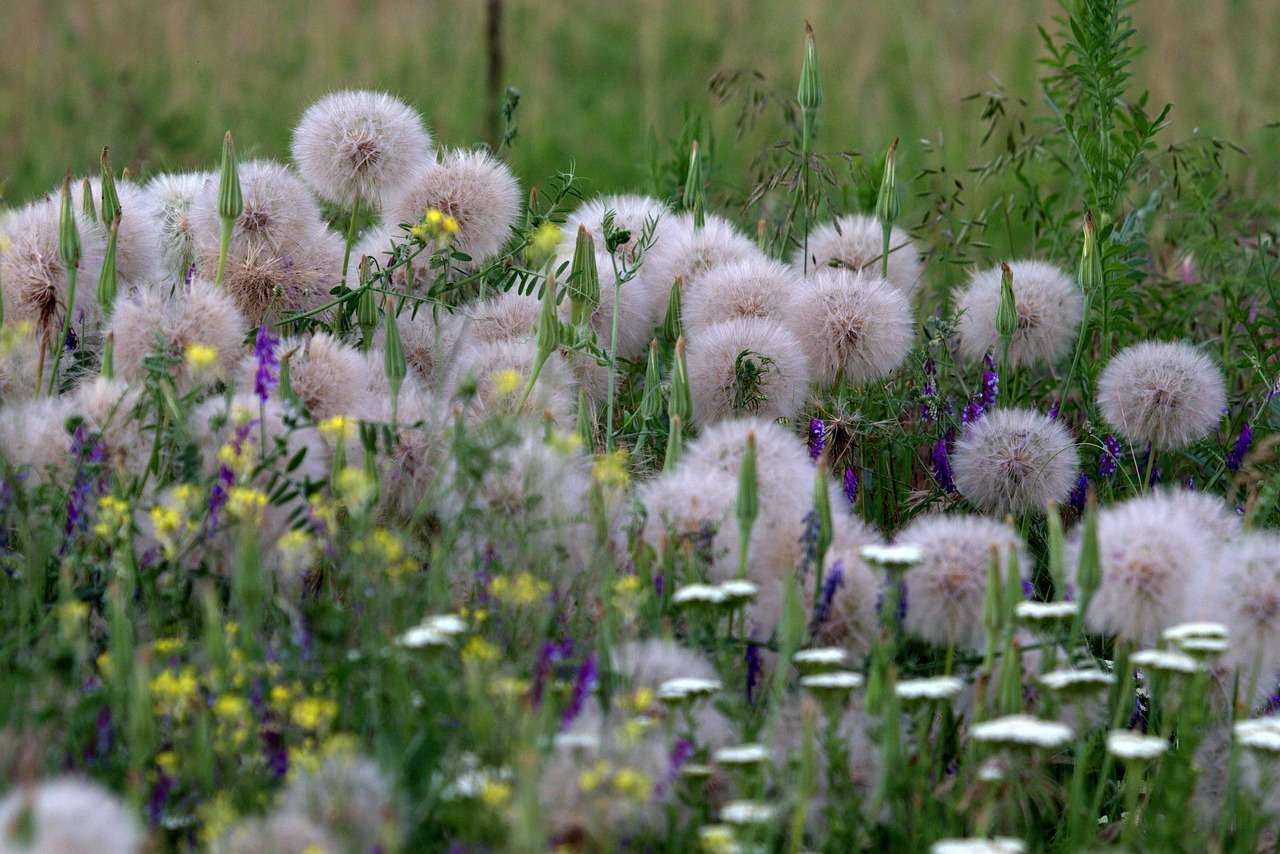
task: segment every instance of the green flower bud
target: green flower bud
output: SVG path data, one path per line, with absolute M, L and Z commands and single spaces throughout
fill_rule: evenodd
M 756 438 L 754 432 L 749 432 L 743 453 L 735 509 L 736 518 L 744 529 L 748 529 L 754 524 L 759 512 L 758 483 L 756 461 Z
M 118 282 L 117 269 L 117 243 L 120 224 L 120 214 L 118 210 L 111 223 L 105 255 L 98 282 L 96 296 L 104 316 L 109 319 L 112 313 L 116 298 Z
M 1056 504 L 1051 502 L 1049 506 L 1046 518 L 1048 533 L 1048 560 L 1050 576 L 1053 581 L 1055 590 L 1055 600 L 1064 602 L 1066 591 L 1065 547 L 1065 538 L 1061 518 Z
M 1023 588 L 1017 549 L 1011 544 L 1008 548 L 1005 575 L 1006 588 L 1002 603 L 1001 628 L 1011 629 L 1016 623 L 1016 617 L 1015 613 L 1017 604 L 1025 598 Z M 1009 520 L 1012 528 L 1012 516 Z
M 674 281 L 671 289 L 662 327 L 662 338 L 669 345 L 680 339 L 683 335 L 682 322 L 682 277 L 677 276 Z
M 393 421 L 398 408 L 399 393 L 408 372 L 407 362 L 398 325 L 397 313 L 392 305 L 388 304 L 385 311 L 386 321 L 384 360 L 384 372 L 392 393 L 393 409 Z
M 86 220 L 91 222 L 97 220 L 97 211 L 94 199 L 90 180 L 87 177 L 82 180 L 82 212 Z
M 660 381 L 659 346 L 655 338 L 650 345 L 644 383 L 643 394 L 639 408 L 639 412 L 643 423 L 647 425 L 657 422 L 661 418 L 662 404 L 660 389 Z
M 1086 296 L 1090 296 L 1101 288 L 1104 275 L 1101 251 L 1098 245 L 1096 228 L 1091 210 L 1086 212 L 1084 216 L 1083 237 L 1083 246 L 1078 278 L 1081 286 Z
M 235 156 L 234 145 L 230 131 L 227 131 L 224 138 L 218 201 L 218 214 L 223 221 L 233 223 L 243 214 L 243 199 Z
M 678 415 L 673 415 L 670 420 L 670 429 L 663 467 L 664 472 L 673 471 L 680 459 L 683 433 L 682 420 Z
M 535 340 L 538 352 L 543 359 L 558 348 L 561 342 L 559 318 L 557 308 L 557 290 L 554 274 L 549 274 L 546 278 L 544 285 L 540 316 Z
M 70 183 L 70 174 L 69 169 L 62 185 L 57 252 L 59 258 L 68 270 L 69 276 L 71 270 L 77 268 L 81 259 L 81 244 L 71 198 Z M 67 314 L 70 315 L 73 294 L 69 294 L 67 301 Z
M 114 379 L 114 332 L 108 332 L 105 340 L 103 353 L 101 363 L 101 373 L 104 378 L 109 380 Z
M 1002 602 L 1003 586 L 998 548 L 993 544 L 989 557 L 988 569 L 982 608 L 982 623 L 986 637 L 984 669 L 990 672 L 1001 631 L 1004 611 Z
M 105 225 L 113 222 L 122 210 L 111 166 L 108 147 L 103 147 L 101 154 L 101 167 L 102 171 L 101 182 L 102 203 L 101 208 L 101 220 Z
M 825 556 L 833 540 L 833 519 L 830 499 L 827 454 L 823 453 L 819 458 L 815 471 L 814 490 L 814 507 L 818 522 L 816 542 L 816 561 L 819 575 L 816 593 L 820 593 L 822 568 Z
M 1011 715 L 1025 710 L 1025 699 L 1023 695 L 1022 678 L 1021 645 L 1011 632 L 1004 646 L 996 692 L 996 706 L 999 715 Z
M 294 401 L 295 397 L 292 390 L 291 383 L 291 364 L 292 352 L 283 356 L 280 360 L 278 379 L 279 396 L 282 401 Z
M 576 431 L 582 442 L 587 453 L 592 454 L 595 450 L 593 421 L 590 402 L 587 397 L 585 391 L 580 389 L 579 393 Z
M 690 158 L 683 198 L 683 208 L 693 212 L 695 228 L 702 228 L 705 223 L 705 190 L 703 179 L 701 160 L 698 150 L 698 143 L 695 139 L 691 146 Z
M 588 322 L 595 310 L 599 306 L 601 297 L 598 268 L 595 253 L 594 240 L 584 226 L 579 226 L 567 289 L 572 309 L 571 318 L 573 325 L 580 326 Z
M 996 319 L 996 330 L 1001 342 L 1003 360 L 1001 365 L 1007 365 L 1009 349 L 1018 329 L 1018 318 L 1017 305 L 1013 287 L 1013 273 L 1008 263 L 1001 263 L 1001 288 Z
M 689 421 L 692 415 L 692 401 L 685 357 L 685 345 L 683 337 L 676 340 L 674 366 L 673 364 L 668 407 L 670 417 L 678 417 L 685 422 Z
M 360 289 L 356 307 L 357 321 L 363 336 L 364 349 L 368 351 L 379 323 L 379 316 L 375 292 L 371 285 L 365 285 Z
M 892 227 L 900 212 L 900 207 L 896 184 L 896 152 L 899 140 L 895 140 L 887 152 L 883 176 L 876 203 L 876 214 L 882 225 L 882 252 L 881 265 L 883 278 L 888 279 L 888 265 Z
M 1101 583 L 1100 547 L 1098 538 L 1097 505 L 1095 492 L 1090 487 L 1086 507 L 1077 575 L 1078 590 L 1081 614 L 1085 612 L 1092 597 Z
M 805 44 L 797 99 L 801 110 L 803 132 L 802 143 L 805 153 L 809 150 L 813 135 L 817 112 L 822 103 L 823 97 L 814 32 L 810 24 L 806 20 L 805 29 Z

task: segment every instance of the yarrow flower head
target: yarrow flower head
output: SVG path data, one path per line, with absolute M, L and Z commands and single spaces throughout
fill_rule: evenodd
M 973 726 L 970 733 L 973 740 L 995 745 L 1045 748 L 1054 749 L 1064 747 L 1072 740 L 1072 727 L 1057 721 L 1042 720 L 1026 714 L 1016 714 L 982 722 Z
M 1169 745 L 1168 741 L 1160 737 L 1144 735 L 1130 730 L 1116 730 L 1108 733 L 1106 739 L 1106 748 L 1108 753 L 1125 762 L 1144 762 L 1153 760 L 1164 754 L 1168 749 Z

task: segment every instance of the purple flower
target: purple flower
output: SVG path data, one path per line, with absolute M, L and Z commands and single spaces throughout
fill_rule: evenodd
M 1195 491 L 1196 488 L 1195 483 L 1194 474 L 1188 479 L 1187 489 L 1190 491 Z
M 997 399 L 999 387 L 999 377 L 994 360 L 994 349 L 986 354 L 984 361 L 987 368 L 982 377 L 982 403 L 985 410 L 989 410 L 994 407 Z
M 949 461 L 949 449 L 954 441 L 955 435 L 954 429 L 948 429 L 944 436 L 940 437 L 934 446 L 931 455 L 933 475 L 940 488 L 948 492 L 954 489 L 953 473 Z
M 189 267 L 184 280 L 184 288 L 189 290 L 190 287 L 195 274 L 196 264 L 193 262 Z
M 1056 420 L 1059 414 L 1060 410 L 1060 401 L 1054 403 L 1049 412 L 1048 417 L 1052 420 Z
M 752 704 L 755 690 L 758 685 L 763 665 L 758 645 L 752 642 L 748 642 L 745 649 L 746 671 L 746 682 L 745 686 L 747 703 Z
M 829 617 L 836 590 L 843 585 L 843 577 L 844 569 L 842 561 L 837 560 L 824 580 L 818 600 L 815 604 L 809 629 L 810 635 L 815 635 Z
M 1108 435 L 1103 441 L 1103 452 L 1099 467 L 1099 477 L 1106 478 L 1114 474 L 1117 469 L 1121 447 L 1117 438 L 1113 435 Z
M 543 697 L 545 685 L 551 672 L 552 666 L 570 655 L 572 651 L 572 640 L 566 639 L 559 643 L 552 641 L 544 643 L 535 675 L 534 683 L 530 691 L 530 699 L 534 708 L 540 707 Z
M 905 619 L 907 612 L 907 603 L 908 589 L 905 581 L 898 581 L 898 595 L 897 612 L 895 616 L 897 625 L 901 625 Z M 877 614 L 881 613 L 885 604 L 883 589 L 877 596 L 877 600 L 875 604 L 875 610 Z M 888 585 L 893 583 L 892 575 L 886 572 L 886 585 L 884 589 L 888 589 Z
M 852 468 L 846 468 L 843 478 L 843 487 L 845 496 L 850 505 L 855 504 L 857 499 L 858 485 L 858 479 Z
M 921 406 L 921 418 L 925 421 L 931 421 L 935 414 L 935 407 L 934 400 L 937 396 L 936 377 L 936 364 L 932 358 L 926 358 L 923 364 L 923 369 L 925 376 L 924 386 L 922 395 L 925 399 Z
M 235 483 L 235 475 L 233 470 L 225 463 L 220 466 L 218 474 L 209 497 L 209 512 L 207 524 L 207 528 L 210 532 L 216 529 L 220 513 L 228 500 L 230 487 Z M 253 419 L 237 427 L 229 444 L 237 455 L 241 453 L 245 443 L 260 419 Z
M 257 361 L 257 368 L 255 376 L 255 393 L 264 404 L 277 381 L 277 376 L 275 372 L 280 364 L 275 352 L 279 341 L 270 335 L 269 323 L 264 321 L 258 333 L 254 349 L 254 356 Z
M 810 420 L 808 436 L 808 443 L 810 458 L 816 461 L 819 458 L 825 446 L 825 423 L 820 419 L 815 417 Z
M 102 472 L 104 452 L 97 436 L 90 433 L 82 422 L 73 433 L 69 454 L 76 460 L 76 474 L 68 500 L 67 517 L 63 531 L 68 535 L 87 526 L 87 514 L 91 501 L 106 493 L 107 482 Z
M 163 818 L 168 801 L 175 782 L 173 778 L 161 771 L 149 799 L 147 809 L 147 817 L 149 824 L 153 827 L 158 826 Z
M 799 541 L 802 548 L 802 554 L 799 563 L 799 576 L 801 580 L 807 578 L 809 571 L 816 566 L 820 524 L 820 519 L 816 508 L 809 511 L 802 520 L 803 528 Z
M 653 578 L 653 583 L 655 594 L 659 599 L 663 596 L 665 581 L 663 573 L 656 573 Z
M 1250 425 L 1246 422 L 1241 429 L 1238 438 L 1228 456 L 1226 463 L 1228 469 L 1233 472 L 1238 471 L 1243 461 L 1244 456 L 1248 453 L 1252 443 L 1252 434 Z
M 567 729 L 581 712 L 588 696 L 596 683 L 597 669 L 596 658 L 594 654 L 588 654 L 577 674 L 574 685 L 570 706 L 565 712 L 561 722 L 562 731 Z
M 1069 498 L 1069 504 L 1078 511 L 1083 511 L 1087 497 L 1089 482 L 1086 474 L 1082 471 L 1077 482 L 1072 491 Z
M 694 754 L 695 749 L 692 743 L 684 739 L 678 739 L 671 751 L 667 773 L 662 781 L 661 780 L 653 793 L 657 796 L 662 796 L 676 781 L 682 768 Z

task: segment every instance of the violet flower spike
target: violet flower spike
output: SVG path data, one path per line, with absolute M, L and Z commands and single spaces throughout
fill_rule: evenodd
M 567 729 L 581 712 L 588 696 L 595 685 L 597 672 L 596 656 L 589 653 L 578 672 L 574 685 L 570 706 L 565 712 L 561 724 L 562 731 Z
M 1121 447 L 1117 438 L 1113 435 L 1108 435 L 1103 441 L 1103 452 L 1099 467 L 1099 476 L 1103 478 L 1109 477 L 1117 470 Z
M 1239 470 L 1245 456 L 1252 446 L 1252 434 L 1250 425 L 1246 422 L 1242 427 L 1236 442 L 1228 455 L 1226 463 L 1227 467 L 1230 471 L 1235 472 Z
M 954 481 L 952 469 L 949 462 L 949 448 L 954 440 L 954 430 L 949 428 L 945 435 L 938 439 L 931 452 L 931 459 L 933 474 L 939 488 L 947 492 L 954 491 Z
M 809 629 L 810 636 L 815 635 L 829 617 L 834 596 L 838 588 L 843 586 L 843 576 L 844 572 L 843 561 L 837 560 L 824 580 L 820 594 L 814 608 Z
M 279 366 L 279 361 L 275 351 L 279 341 L 271 336 L 268 323 L 264 322 L 259 330 L 254 349 L 254 355 L 257 361 L 257 368 L 255 376 L 255 393 L 262 402 L 266 402 L 271 391 L 275 387 L 278 377 L 276 371 Z
M 825 444 L 825 423 L 820 419 L 815 417 L 810 419 L 808 439 L 808 446 L 811 459 L 816 461 L 823 451 Z
M 746 697 L 748 704 L 753 704 L 755 691 L 758 686 L 763 666 L 759 648 L 755 643 L 747 642 L 745 654 L 746 666 L 746 679 L 745 683 Z
M 858 478 L 852 468 L 846 468 L 843 478 L 843 488 L 845 496 L 851 506 L 855 504 L 857 500 L 858 486 Z
M 1070 495 L 1069 500 L 1070 505 L 1078 511 L 1083 511 L 1087 497 L 1089 480 L 1086 474 L 1082 471 L 1077 482 Z

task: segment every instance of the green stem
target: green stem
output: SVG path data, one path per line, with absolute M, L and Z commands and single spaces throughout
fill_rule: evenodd
M 348 273 L 351 250 L 355 239 L 358 216 L 361 201 L 358 189 L 354 199 L 349 225 L 347 231 L 342 272 L 342 283 L 345 288 Z
M 616 256 L 614 262 L 615 271 L 614 300 L 612 318 L 608 388 L 608 397 L 606 435 L 606 451 L 612 451 L 615 445 L 614 426 L 616 358 L 619 317 L 619 305 L 621 278 L 618 274 Z
M 216 274 L 215 285 L 221 286 L 224 276 L 225 266 L 228 253 L 230 239 L 235 222 L 232 220 L 223 219 L 221 225 L 221 236 L 219 254 L 219 261 Z
M 48 396 L 54 396 L 57 385 L 57 377 L 71 322 L 71 316 L 73 311 L 76 286 L 77 267 L 70 267 L 67 271 L 67 297 L 61 334 L 55 345 L 55 357 L 51 373 L 48 389 Z

